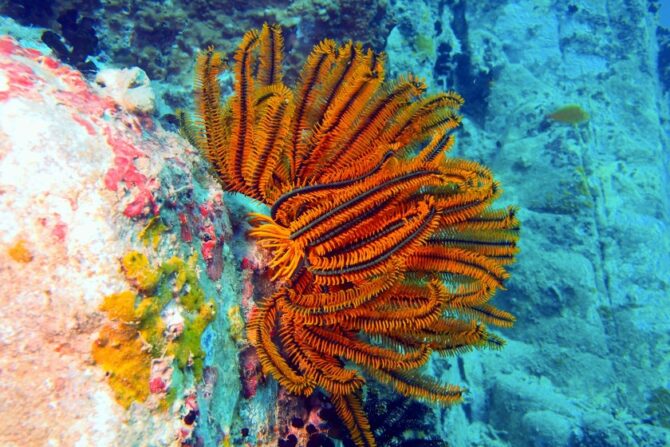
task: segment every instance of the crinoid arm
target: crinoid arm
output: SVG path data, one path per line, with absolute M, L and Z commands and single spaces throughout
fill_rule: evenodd
M 279 27 L 266 25 L 245 34 L 234 56 L 234 94 L 226 103 L 221 102 L 217 78 L 224 66 L 220 54 L 209 48 L 198 57 L 196 87 L 197 117 L 191 122 L 184 120 L 184 134 L 199 147 L 216 170 L 226 190 L 241 193 L 267 205 L 269 213 L 249 215 L 250 237 L 269 253 L 271 278 L 277 282 L 276 292 L 258 303 L 248 322 L 248 339 L 257 351 L 264 373 L 273 377 L 290 392 L 307 397 L 317 386 L 326 392 L 357 446 L 375 446 L 375 439 L 361 403 L 365 381 L 374 379 L 407 396 L 444 404 L 460 402 L 464 390 L 457 386 L 441 384 L 429 377 L 425 367 L 433 353 L 453 355 L 477 348 L 501 348 L 504 340 L 488 331 L 489 326 L 510 327 L 515 317 L 488 303 L 509 277 L 506 267 L 516 259 L 519 226 L 515 208 L 495 209 L 492 204 L 503 192 L 490 171 L 478 163 L 449 157 L 464 100 L 454 91 L 427 96 L 425 84 L 411 74 L 392 81 L 385 80 L 384 57 L 356 43 L 326 40 L 316 45 L 307 59 L 295 88 L 285 86 L 282 74 L 282 36 Z

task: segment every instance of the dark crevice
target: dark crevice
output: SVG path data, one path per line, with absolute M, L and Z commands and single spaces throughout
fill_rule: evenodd
M 447 42 L 440 43 L 437 48 L 437 58 L 434 68 L 435 79 L 444 79 L 446 87 L 457 91 L 467 100 L 462 110 L 464 115 L 466 115 L 482 126 L 486 118 L 490 88 L 490 84 L 496 76 L 496 70 L 485 71 L 477 69 L 472 63 L 470 51 L 469 30 L 466 15 L 466 0 L 446 0 L 439 5 L 441 11 L 445 6 L 451 9 L 453 19 L 449 25 L 454 34 L 461 44 L 461 53 L 452 55 L 453 49 Z M 436 24 L 436 29 L 443 26 L 443 24 Z

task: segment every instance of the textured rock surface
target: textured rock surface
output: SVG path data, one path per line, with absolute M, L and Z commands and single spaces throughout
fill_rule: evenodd
M 0 445 L 46 445 L 170 445 L 179 437 L 189 439 L 192 428 L 181 419 L 195 406 L 204 417 L 194 418 L 202 436 L 212 443 L 229 433 L 239 388 L 236 348 L 229 334 L 228 310 L 235 295 L 238 274 L 228 249 L 233 235 L 219 188 L 203 168 L 197 154 L 181 139 L 156 127 L 149 118 L 132 116 L 94 93 L 79 73 L 33 50 L 25 50 L 7 37 L 0 39 L 0 279 L 3 285 L 0 295 L 1 394 L 5 403 L 0 408 Z M 133 288 L 127 268 L 122 272 L 121 258 L 137 250 L 156 265 L 170 258 L 193 259 L 198 288 L 216 305 L 216 315 L 203 336 L 206 373 L 204 383 L 193 383 L 194 372 L 188 365 L 170 374 L 172 396 L 163 410 L 155 409 L 161 396 L 132 404 L 127 412 L 116 401 L 103 368 L 94 363 L 91 353 L 93 344 L 100 341 L 98 331 L 111 320 L 99 309 L 104 297 Z M 186 297 L 175 283 L 172 313 L 188 316 L 179 300 Z M 140 385 L 158 394 L 160 390 L 147 382 Z
M 515 328 L 503 334 L 513 341 L 497 355 L 465 356 L 466 378 L 473 386 L 473 399 L 486 398 L 474 420 L 489 422 L 491 445 L 502 440 L 509 445 L 668 445 L 669 430 L 659 418 L 650 418 L 649 406 L 659 389 L 668 389 L 669 308 L 666 301 L 670 287 L 668 221 L 670 215 L 668 183 L 668 135 L 662 124 L 668 120 L 668 102 L 659 86 L 654 43 L 655 18 L 647 2 L 518 2 L 491 4 L 464 2 L 468 45 L 463 44 L 473 71 L 495 73 L 484 108 L 475 107 L 473 119 L 482 127 L 466 123 L 457 150 L 471 157 L 485 159 L 506 187 L 507 199 L 522 206 L 523 229 L 519 261 L 513 270 L 508 292 L 497 301 L 519 317 Z M 547 115 L 566 104 L 578 104 L 590 114 L 590 121 L 575 126 L 549 119 Z M 464 110 L 468 114 L 468 92 L 461 91 L 466 99 Z M 471 361 L 482 360 L 481 372 Z M 452 443 L 470 446 L 471 439 Z M 454 408 L 450 418 L 464 409 Z

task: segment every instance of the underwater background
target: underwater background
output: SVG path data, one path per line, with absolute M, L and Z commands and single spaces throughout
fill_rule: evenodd
M 493 330 L 508 342 L 502 350 L 479 350 L 431 360 L 430 376 L 468 388 L 464 403 L 446 407 L 409 400 L 371 383 L 366 390 L 365 408 L 380 446 L 670 446 L 670 2 L 639 0 L 457 0 L 131 1 L 0 0 L 0 34 L 80 71 L 89 83 L 104 89 L 121 82 L 115 101 L 139 119 L 120 122 L 158 133 L 148 144 L 140 130 L 133 145 L 149 147 L 141 182 L 121 173 L 115 181 L 135 184 L 146 203 L 118 198 L 122 206 L 103 218 L 117 229 L 107 234 L 85 219 L 73 219 L 65 236 L 43 209 L 56 209 L 65 222 L 69 214 L 48 200 L 32 202 L 63 182 L 81 198 L 102 180 L 91 167 L 100 161 L 92 148 L 86 157 L 37 159 L 18 143 L 31 138 L 34 122 L 46 119 L 36 107 L 17 109 L 3 96 L 13 84 L 0 81 L 0 168 L 2 275 L 0 384 L 0 446 L 89 445 L 311 446 L 354 445 L 322 394 L 304 400 L 288 396 L 254 366 L 244 336 L 245 306 L 264 291 L 257 264 L 263 261 L 245 239 L 245 214 L 252 205 L 237 195 L 223 195 L 201 158 L 178 135 L 178 110 L 194 110 L 194 62 L 199 51 L 211 45 L 231 58 L 245 31 L 268 23 L 281 25 L 284 37 L 286 83 L 293 85 L 310 50 L 324 38 L 358 41 L 387 55 L 387 79 L 411 72 L 424 79 L 430 92 L 455 90 L 464 98 L 463 121 L 450 154 L 489 166 L 504 190 L 502 205 L 516 205 L 522 226 L 517 260 L 494 304 L 516 316 L 514 327 Z M 175 365 L 160 364 L 161 353 L 110 359 L 91 345 L 113 315 L 123 289 L 147 297 L 172 273 L 178 272 L 188 318 L 183 316 L 191 345 L 168 345 Z M 42 109 L 51 124 L 41 135 L 40 151 L 78 149 L 86 137 L 69 130 L 73 121 L 59 113 L 81 103 L 71 98 Z M 118 364 L 140 365 L 136 371 L 162 400 L 153 406 L 140 404 L 147 394 L 122 384 L 110 391 L 100 364 L 121 375 Z M 35 54 L 12 50 L 4 40 L 0 70 L 8 73 Z M 75 310 L 78 316 L 31 340 L 31 333 Z M 140 67 L 122 80 L 98 76 L 102 69 Z M 152 318 L 170 328 L 170 299 L 167 287 L 165 303 Z M 57 261 L 79 257 L 106 265 L 79 277 L 88 265 Z M 39 232 L 45 229 L 61 243 L 68 244 L 61 252 Z M 137 100 L 132 91 L 139 85 L 153 89 Z M 141 153 L 125 158 L 114 152 L 115 164 L 144 157 Z M 221 80 L 224 95 L 233 82 L 225 73 Z M 75 300 L 57 308 L 59 293 Z M 160 369 L 170 372 L 170 381 L 158 381 Z M 30 193 L 50 178 L 46 191 Z M 142 336 L 162 337 L 155 327 Z M 77 175 L 81 182 L 64 181 Z

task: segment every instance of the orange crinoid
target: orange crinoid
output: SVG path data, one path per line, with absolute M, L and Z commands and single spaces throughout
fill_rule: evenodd
M 282 84 L 282 36 L 279 27 L 265 25 L 262 29 L 247 32 L 235 54 L 233 96 L 222 104 L 217 78 L 224 68 L 221 55 L 209 49 L 197 57 L 197 121 L 182 127 L 190 140 L 200 147 L 218 173 L 225 190 L 242 193 L 269 206 L 268 214 L 252 214 L 250 235 L 271 254 L 270 268 L 278 291 L 260 302 L 248 322 L 248 338 L 256 349 L 264 371 L 292 393 L 308 396 L 317 386 L 327 392 L 357 446 L 375 446 L 375 441 L 361 404 L 361 390 L 367 377 L 373 378 L 406 395 L 444 403 L 459 402 L 463 390 L 455 386 L 439 384 L 419 372 L 432 353 L 457 354 L 474 347 L 500 347 L 504 341 L 487 331 L 486 325 L 511 326 L 514 316 L 487 303 L 508 276 L 504 266 L 514 261 L 519 225 L 513 208 L 494 210 L 489 207 L 502 192 L 488 170 L 477 163 L 445 157 L 455 138 L 450 132 L 460 124 L 461 97 L 453 92 L 426 96 L 424 85 L 412 75 L 384 83 L 384 57 L 355 43 L 320 42 L 308 57 L 295 90 Z

